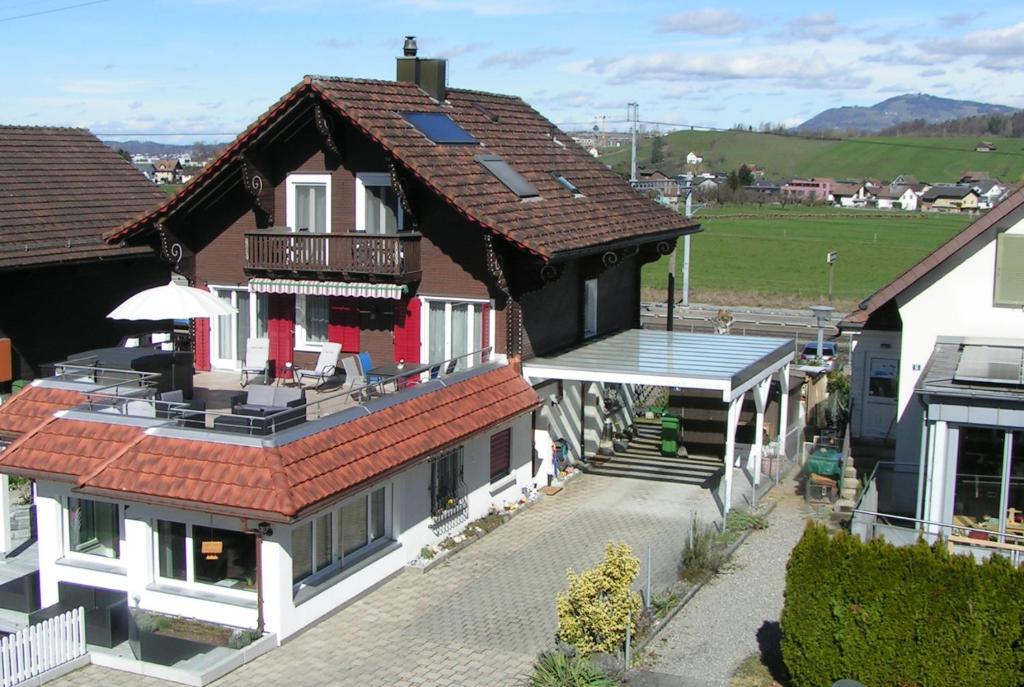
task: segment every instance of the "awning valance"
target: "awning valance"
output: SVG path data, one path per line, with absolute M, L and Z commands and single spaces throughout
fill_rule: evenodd
M 283 294 L 355 297 L 401 299 L 406 292 L 405 285 L 307 280 L 279 279 L 253 279 L 248 282 L 250 291 L 256 293 L 270 293 Z

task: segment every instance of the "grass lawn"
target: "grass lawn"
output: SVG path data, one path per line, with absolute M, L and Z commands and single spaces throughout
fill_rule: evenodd
M 840 258 L 834 269 L 834 295 L 837 307 L 850 308 L 908 268 L 971 222 L 972 217 L 918 213 L 837 210 L 832 208 L 733 206 L 703 209 L 698 215 L 704 231 L 691 239 L 690 301 L 742 305 L 769 305 L 799 307 L 827 299 L 827 278 L 826 253 L 838 250 Z M 666 288 L 667 257 L 645 267 L 643 283 L 649 297 L 652 290 Z M 678 242 L 677 261 L 679 275 L 682 268 L 682 241 Z M 681 275 L 677 279 L 677 298 L 682 285 Z
M 642 165 L 655 166 L 669 174 L 687 170 L 684 157 L 692 150 L 704 155 L 704 163 L 698 171 L 731 171 L 746 163 L 759 165 L 765 169 L 768 178 L 778 180 L 797 176 L 859 179 L 869 177 L 888 180 L 900 174 L 910 174 L 931 182 L 956 181 L 964 171 L 983 171 L 1012 184 L 1024 178 L 1024 139 L 985 137 L 997 144 L 997 151 L 989 153 L 974 152 L 978 138 L 896 137 L 861 137 L 840 141 L 769 135 L 737 131 L 714 132 L 682 131 L 665 135 L 663 150 L 664 160 L 656 165 L 650 163 L 651 139 L 642 139 L 638 151 L 638 162 Z M 600 159 L 622 173 L 628 173 L 630 153 L 629 146 L 604 151 Z

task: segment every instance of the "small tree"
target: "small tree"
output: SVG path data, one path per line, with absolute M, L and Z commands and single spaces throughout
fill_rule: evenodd
M 664 159 L 664 142 L 662 137 L 658 136 L 653 139 L 651 148 L 650 161 L 652 165 L 662 162 Z
M 596 652 L 617 653 L 625 642 L 627 625 L 631 625 L 635 634 L 642 607 L 641 597 L 631 587 L 639 571 L 639 562 L 628 545 L 609 543 L 606 547 L 604 560 L 595 567 L 578 574 L 572 570 L 567 571 L 568 589 L 557 596 L 556 605 L 559 625 L 557 636 L 560 641 L 574 645 L 581 655 L 586 656 Z
M 740 166 L 737 175 L 739 185 L 744 187 L 752 185 L 754 181 L 753 173 L 745 164 Z

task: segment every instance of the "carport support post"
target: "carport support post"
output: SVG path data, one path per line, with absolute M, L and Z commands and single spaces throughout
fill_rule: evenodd
M 763 448 L 764 419 L 772 377 L 770 374 L 753 388 L 756 413 L 756 418 L 754 444 L 751 450 L 747 470 L 751 473 L 752 487 L 751 505 L 757 505 L 757 489 L 760 480 L 761 466 L 761 460 Z
M 730 400 L 727 416 L 725 455 L 725 471 L 724 475 L 725 485 L 722 509 L 723 519 L 731 508 L 733 471 L 735 462 L 735 436 L 743 400 L 742 394 L 737 398 Z
M 780 456 L 788 460 L 787 448 L 788 430 L 789 379 L 790 373 L 790 368 L 788 364 L 779 371 L 780 379 L 780 391 L 779 424 L 778 432 Z

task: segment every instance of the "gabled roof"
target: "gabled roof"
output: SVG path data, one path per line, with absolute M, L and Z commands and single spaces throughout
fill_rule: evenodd
M 206 512 L 255 515 L 276 520 L 289 520 L 346 492 L 385 477 L 415 462 L 462 442 L 470 436 L 535 408 L 540 403 L 537 394 L 513 368 L 505 366 L 483 372 L 281 445 L 261 446 L 162 435 L 139 426 L 107 422 L 101 415 L 84 419 L 81 413 L 70 412 L 65 417 L 52 417 L 0 453 L 0 471 L 75 484 L 75 491 L 164 504 Z
M 378 144 L 405 169 L 472 222 L 547 260 L 565 253 L 643 237 L 674 236 L 697 230 L 698 225 L 644 197 L 518 97 L 450 88 L 445 105 L 440 105 L 412 83 L 328 77 L 307 77 L 244 132 L 178 194 L 158 209 L 129 222 L 107 237 L 118 242 L 151 228 L 153 223 L 168 216 L 238 156 L 244 148 L 300 98 L 315 97 Z M 480 145 L 435 144 L 400 115 L 404 112 L 444 113 L 471 134 Z M 540 191 L 540 199 L 522 200 L 474 159 L 481 154 L 498 154 Z M 559 171 L 580 190 L 580 195 L 571 194 L 551 174 Z
M 961 199 L 972 193 L 978 194 L 971 186 L 933 186 L 926 191 L 921 198 L 925 201 L 933 201 L 939 198 L 948 198 Z
M 951 258 L 973 241 L 1010 214 L 1024 206 L 1024 185 L 979 218 L 888 284 L 877 291 L 860 303 L 859 308 L 847 315 L 841 323 L 840 327 L 858 328 L 863 326 L 871 315 L 876 312 L 945 261 Z
M 857 194 L 864 186 L 864 184 L 860 183 L 837 182 L 832 184 L 831 189 L 832 196 L 851 196 Z
M 158 172 L 172 172 L 180 169 L 181 165 L 177 159 L 159 159 L 152 162 L 154 169 Z
M 17 126 L 0 126 L 0 269 L 91 259 L 98 259 L 151 252 L 148 248 L 111 246 L 103 241 L 103 234 L 164 201 L 167 197 L 127 161 L 85 129 Z

